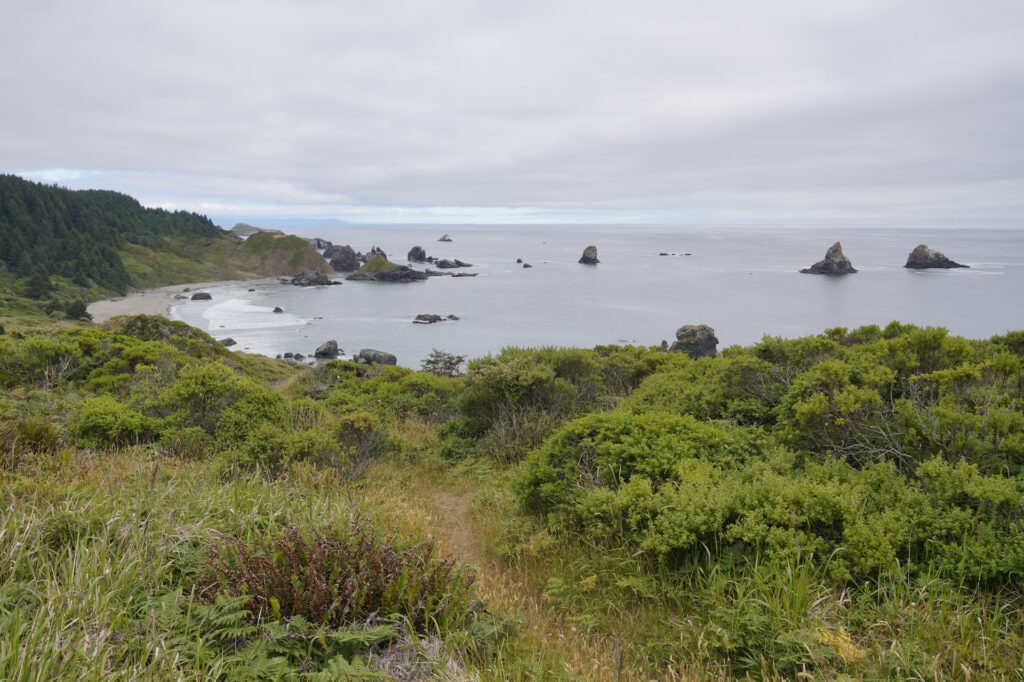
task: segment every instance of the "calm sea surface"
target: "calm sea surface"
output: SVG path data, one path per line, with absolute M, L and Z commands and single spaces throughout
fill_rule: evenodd
M 310 354 L 324 340 L 335 339 L 348 355 L 370 347 L 395 353 L 401 366 L 418 367 L 434 348 L 475 358 L 508 346 L 594 346 L 600 344 L 658 344 L 685 324 L 709 324 L 724 346 L 755 343 L 764 335 L 793 337 L 817 333 L 834 326 L 884 325 L 893 320 L 944 327 L 956 334 L 978 339 L 1024 327 L 1024 229 L 936 229 L 618 226 L 497 227 L 483 226 L 284 228 L 303 237 L 317 236 L 364 252 L 378 244 L 394 262 L 405 264 L 408 250 L 418 244 L 430 255 L 472 262 L 473 278 L 436 277 L 412 283 L 345 282 L 343 286 L 304 288 L 281 285 L 212 288 L 212 302 L 181 302 L 171 315 L 221 338 L 234 337 L 239 349 L 273 356 L 288 351 Z M 802 274 L 797 271 L 819 260 L 836 240 L 859 273 L 837 278 Z M 971 269 L 912 271 L 902 267 L 911 249 L 923 242 Z M 460 320 L 416 326 L 411 321 L 418 313 L 456 314 Z M 587 244 L 597 245 L 601 264 L 587 267 L 576 262 Z M 454 239 L 449 243 L 436 241 L 445 231 Z M 515 262 L 519 257 L 534 267 L 526 270 Z M 272 314 L 276 305 L 287 313 Z

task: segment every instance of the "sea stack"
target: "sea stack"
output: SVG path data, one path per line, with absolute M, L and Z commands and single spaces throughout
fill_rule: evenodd
M 453 241 L 450 236 L 446 233 L 445 233 L 437 240 L 440 242 L 449 242 Z
M 799 272 L 807 274 L 840 275 L 856 273 L 857 271 L 852 265 L 849 259 L 844 255 L 840 242 L 836 242 L 827 251 L 824 259 L 816 263 L 809 268 L 803 269 Z
M 676 331 L 676 342 L 667 350 L 685 353 L 693 359 L 705 357 L 715 358 L 717 354 L 717 348 L 718 340 L 712 327 L 702 324 L 700 325 L 684 325 Z M 663 340 L 663 347 L 667 344 Z
M 426 262 L 428 259 L 426 252 L 421 246 L 413 246 L 407 254 L 407 259 L 412 262 Z
M 597 256 L 597 246 L 591 245 L 585 248 L 581 257 L 578 262 L 582 264 L 598 264 L 600 262 Z
M 318 347 L 314 352 L 314 357 L 326 359 L 334 359 L 338 357 L 339 351 L 338 345 L 336 340 L 332 339 L 325 342 Z
M 925 269 L 936 268 L 940 269 L 965 268 L 969 266 L 958 263 L 947 258 L 943 253 L 930 249 L 924 244 L 920 244 L 909 254 L 908 259 L 904 267 L 914 269 Z

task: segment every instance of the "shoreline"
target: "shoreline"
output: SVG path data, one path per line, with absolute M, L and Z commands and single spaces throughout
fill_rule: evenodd
M 89 304 L 86 311 L 93 316 L 93 323 L 100 324 L 116 316 L 144 314 L 169 317 L 170 307 L 176 302 L 175 295 L 183 294 L 183 289 L 188 288 L 193 292 L 231 286 L 250 286 L 276 283 L 280 280 L 275 277 L 260 277 L 262 278 L 223 280 L 169 285 L 155 288 L 134 291 L 122 297 L 97 301 Z

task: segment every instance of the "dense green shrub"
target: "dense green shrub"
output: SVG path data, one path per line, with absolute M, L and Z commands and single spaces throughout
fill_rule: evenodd
M 122 445 L 142 442 L 151 439 L 154 434 L 154 425 L 153 421 L 110 396 L 100 396 L 86 399 L 82 404 L 72 422 L 72 430 L 80 441 L 87 445 L 100 446 Z

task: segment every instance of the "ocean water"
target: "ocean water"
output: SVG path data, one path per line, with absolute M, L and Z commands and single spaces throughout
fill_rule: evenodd
M 404 264 L 410 247 L 422 245 L 430 256 L 468 261 L 477 277 L 434 277 L 414 283 L 345 282 L 342 286 L 304 288 L 277 284 L 212 288 L 212 302 L 184 301 L 172 307 L 171 315 L 220 338 L 233 337 L 238 349 L 272 356 L 288 351 L 309 354 L 322 342 L 333 338 L 349 356 L 366 347 L 392 352 L 403 366 L 418 367 L 434 348 L 474 358 L 499 351 L 506 346 L 594 346 L 602 343 L 653 345 L 674 340 L 674 330 L 685 324 L 708 324 L 715 329 L 721 347 L 754 343 L 765 335 L 794 337 L 817 333 L 834 326 L 884 325 L 893 320 L 941 327 L 968 338 L 984 338 L 1024 327 L 1024 229 L 829 227 L 825 228 L 654 226 L 364 226 L 284 228 L 303 237 L 317 236 L 365 252 L 377 244 L 396 262 Z M 819 260 L 836 240 L 859 273 L 836 278 L 801 274 L 799 270 Z M 911 249 L 923 242 L 971 269 L 913 271 L 902 268 Z M 455 314 L 461 319 L 423 326 L 410 322 L 418 313 Z M 600 265 L 586 266 L 576 262 L 588 244 L 597 245 Z M 519 257 L 534 266 L 527 270 L 515 262 Z M 445 232 L 453 242 L 436 241 Z M 279 305 L 285 314 L 270 312 Z

